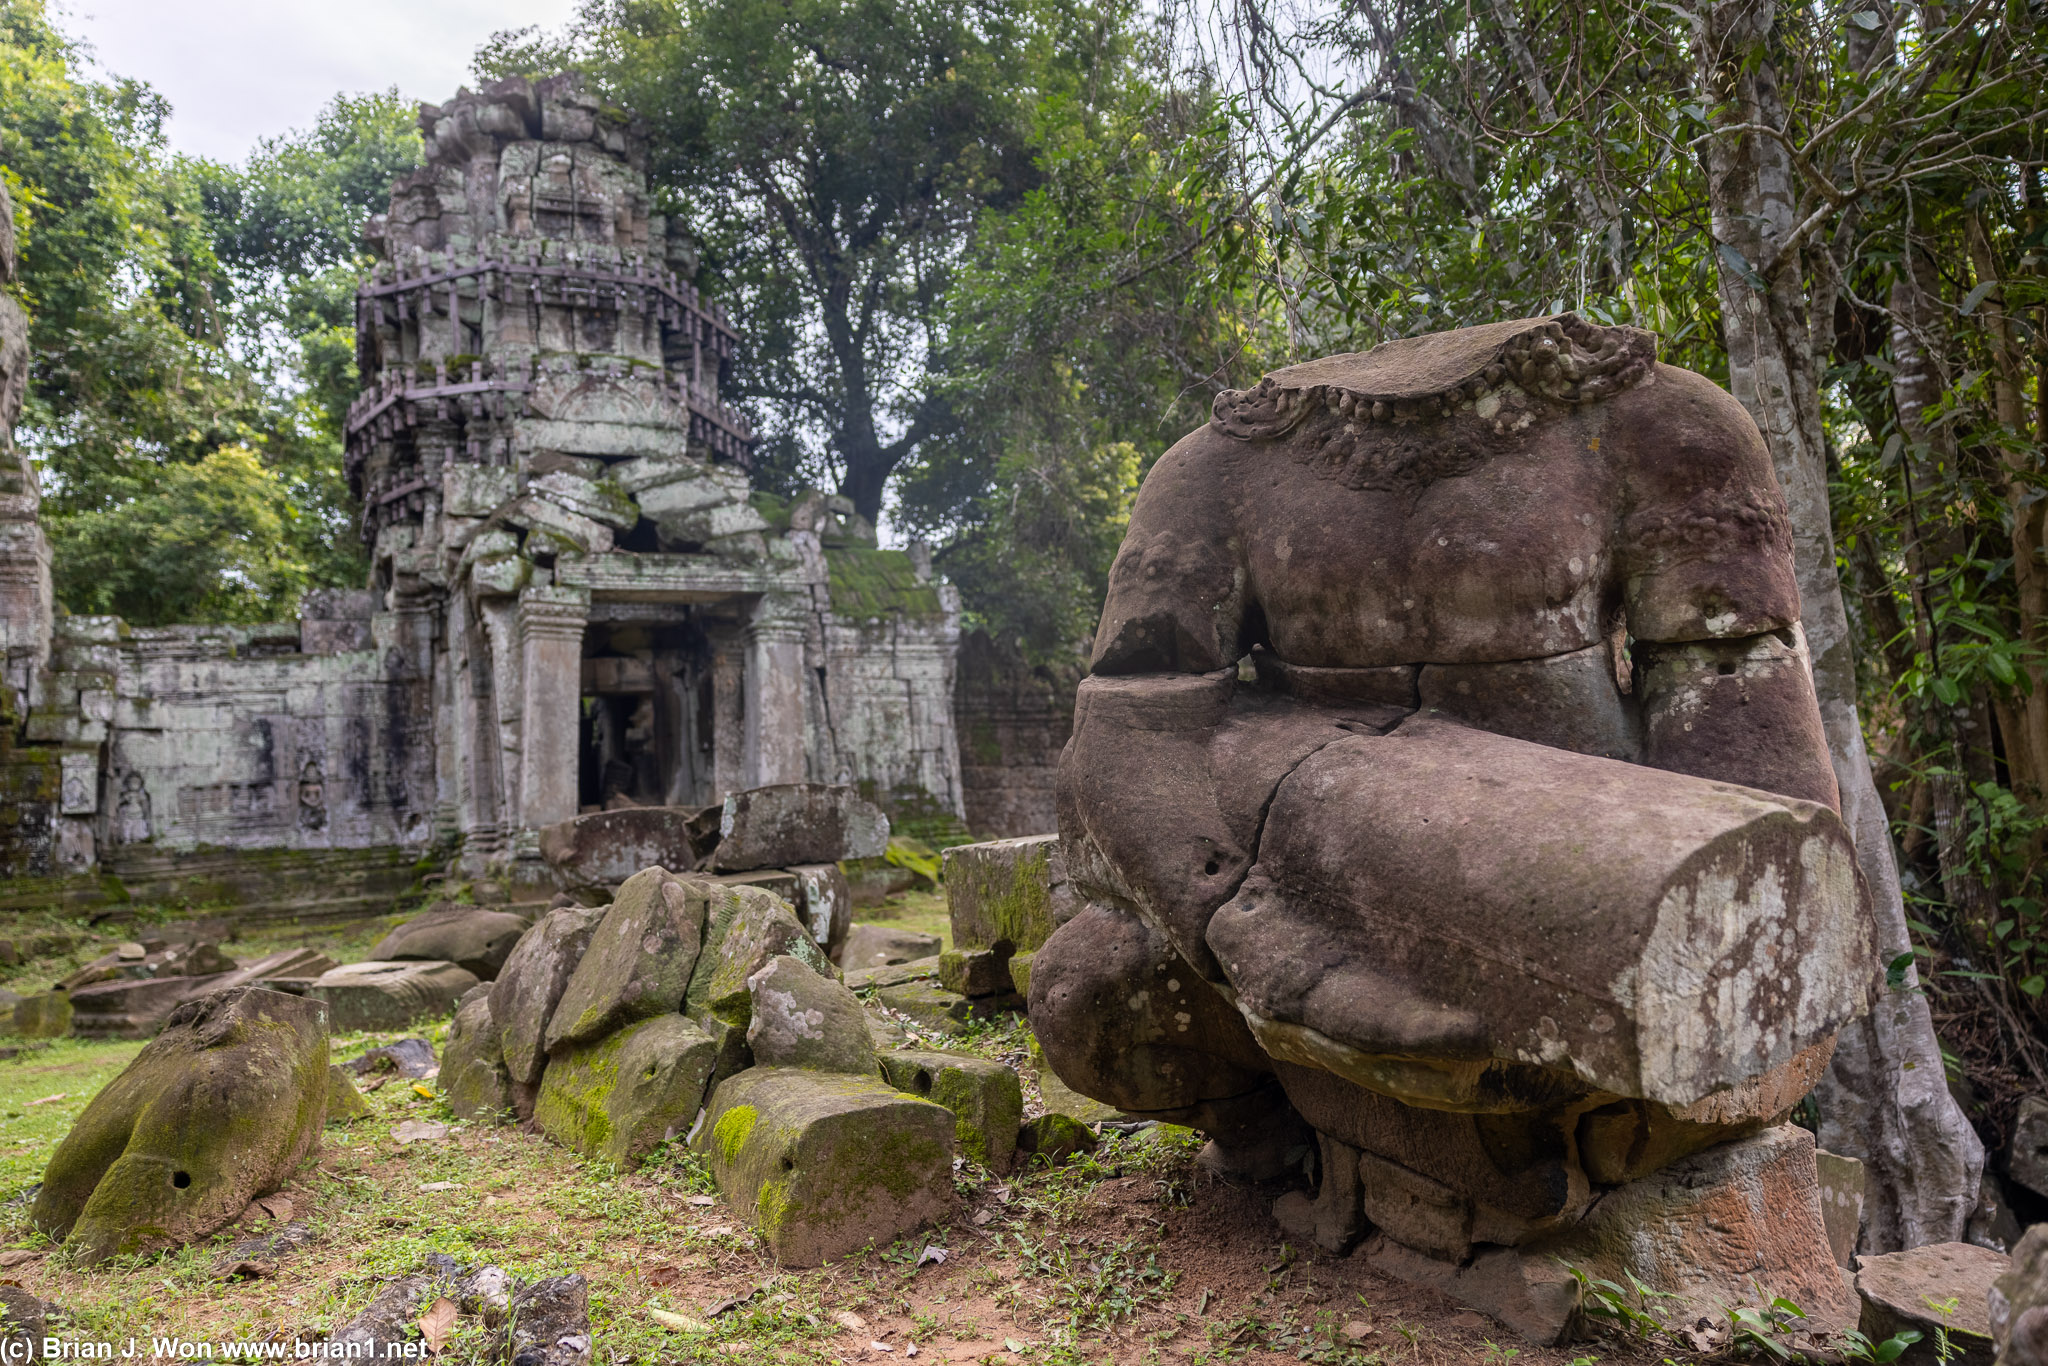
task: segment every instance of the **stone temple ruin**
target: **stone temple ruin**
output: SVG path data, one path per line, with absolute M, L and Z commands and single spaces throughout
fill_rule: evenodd
M 428 154 L 368 230 L 379 263 L 358 292 L 358 360 L 367 387 L 347 416 L 346 462 L 374 565 L 367 589 L 309 593 L 299 622 L 270 626 L 133 628 L 116 619 L 51 615 L 47 549 L 35 524 L 32 471 L 0 493 L 0 589 L 6 596 L 7 723 L 0 727 L 0 870 L 26 904 L 92 902 L 116 879 L 137 900 L 291 898 L 299 911 L 370 909 L 406 883 L 422 850 L 455 844 L 463 871 L 545 886 L 538 832 L 603 805 L 710 805 L 736 789 L 801 780 L 858 785 L 888 808 L 962 815 L 962 777 L 952 715 L 958 600 L 921 553 L 884 550 L 844 498 L 812 493 L 791 503 L 750 493 L 745 469 L 753 436 L 719 389 L 736 337 L 721 311 L 692 286 L 693 246 L 649 201 L 642 144 L 631 122 L 564 79 L 508 81 L 421 112 Z M 18 411 L 23 368 L 0 346 L 0 388 Z

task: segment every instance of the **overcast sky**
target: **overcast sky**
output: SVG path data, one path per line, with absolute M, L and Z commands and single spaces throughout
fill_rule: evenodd
M 240 162 L 257 138 L 311 125 L 320 107 L 338 91 L 367 92 L 396 85 L 407 98 L 443 102 L 471 78 L 467 67 L 475 49 L 493 30 L 536 24 L 555 29 L 573 15 L 576 0 L 64 0 L 63 30 L 90 42 L 103 72 L 145 80 L 168 98 L 175 109 L 167 131 L 177 151 Z

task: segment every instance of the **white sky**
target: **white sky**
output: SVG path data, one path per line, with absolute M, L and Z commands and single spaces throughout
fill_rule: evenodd
M 64 31 L 91 44 L 103 72 L 144 80 L 168 98 L 174 109 L 167 131 L 174 149 L 238 163 L 258 138 L 312 125 L 320 107 L 338 91 L 361 93 L 396 86 L 408 99 L 442 102 L 471 79 L 468 69 L 474 50 L 495 30 L 539 24 L 553 31 L 574 15 L 576 0 L 65 0 L 56 18 Z

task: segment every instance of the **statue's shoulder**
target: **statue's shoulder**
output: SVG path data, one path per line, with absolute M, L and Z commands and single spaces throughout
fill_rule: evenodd
M 1388 341 L 1367 351 L 1335 355 L 1274 371 L 1251 389 L 1223 391 L 1213 400 L 1212 427 L 1235 438 L 1257 440 L 1282 436 L 1313 414 L 1331 413 L 1355 424 L 1374 422 L 1409 423 L 1451 414 L 1501 388 L 1566 406 L 1606 399 L 1642 383 L 1656 368 L 1657 340 L 1653 333 L 1628 326 L 1602 326 L 1566 313 L 1548 317 L 1529 318 Z

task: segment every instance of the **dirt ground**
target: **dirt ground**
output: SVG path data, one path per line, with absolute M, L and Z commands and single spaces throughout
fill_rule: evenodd
M 150 1358 L 158 1337 L 192 1344 L 317 1342 L 359 1310 L 386 1278 L 418 1270 L 429 1252 L 472 1266 L 493 1264 L 524 1280 L 579 1271 L 589 1280 L 596 1363 L 961 1362 L 1526 1363 L 1531 1366 L 1691 1359 L 1690 1354 L 1614 1334 L 1563 1350 L 1536 1348 L 1440 1296 L 1378 1275 L 1361 1261 L 1288 1246 L 1269 1213 L 1278 1188 L 1225 1184 L 1196 1165 L 1199 1137 L 1183 1129 L 1107 1134 L 1097 1153 L 1061 1166 L 996 1175 L 965 1164 L 956 1171 L 957 1208 L 945 1223 L 818 1270 L 784 1271 L 724 1204 L 694 1155 L 673 1145 L 636 1173 L 618 1174 L 518 1128 L 455 1122 L 431 1087 L 391 1079 L 370 1092 L 371 1117 L 326 1129 L 324 1147 L 268 1214 L 181 1251 L 82 1269 L 27 1227 L 27 1194 L 70 1121 L 140 1045 L 62 1041 L 0 1063 L 0 1283 L 14 1282 L 66 1311 L 53 1333 Z M 1030 1086 L 1026 1026 L 1014 1020 L 984 1029 L 963 1045 L 1022 1065 Z M 301 1223 L 311 1238 L 270 1264 L 233 1243 Z M 455 1363 L 484 1360 L 486 1331 L 465 1318 L 440 1353 Z M 381 930 L 375 924 L 321 935 L 330 953 L 359 958 Z M 447 1122 L 446 1139 L 400 1143 L 392 1131 L 407 1118 Z M 400 1036 L 348 1034 L 332 1041 L 337 1062 Z M 12 976 L 26 985 L 65 966 L 54 962 Z M 893 907 L 901 920 L 928 921 L 928 906 Z M 231 950 L 244 957 L 266 946 L 237 941 Z

